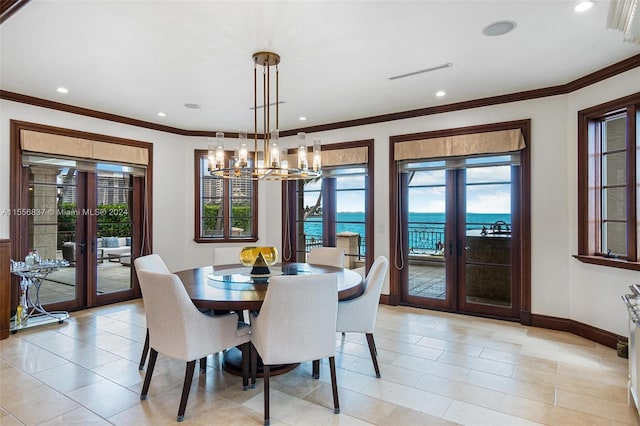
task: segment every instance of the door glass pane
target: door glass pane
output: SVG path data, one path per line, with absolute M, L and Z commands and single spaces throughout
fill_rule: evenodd
M 345 249 L 346 260 L 344 266 L 350 269 L 364 268 L 366 257 L 366 239 L 365 214 L 366 209 L 365 198 L 366 191 L 365 184 L 365 175 L 354 176 L 336 176 L 336 204 L 337 208 L 336 229 L 336 246 Z
M 443 300 L 447 299 L 444 256 L 445 244 L 445 217 L 446 191 L 445 170 L 430 170 L 424 171 L 409 172 L 408 203 L 408 270 L 409 278 L 408 295 L 413 296 Z
M 30 167 L 29 198 L 29 239 L 29 247 L 37 250 L 42 259 L 66 259 L 69 263 L 69 268 L 62 268 L 49 274 L 42 283 L 37 294 L 29 293 L 33 301 L 37 296 L 42 305 L 67 301 L 72 301 L 76 299 L 76 271 L 75 264 L 76 236 L 77 192 L 76 183 L 77 171 L 73 169 L 35 165 Z
M 132 289 L 131 266 L 132 230 L 133 226 L 131 210 L 132 203 L 131 196 L 133 190 L 132 185 L 132 175 L 121 171 L 117 165 L 110 170 L 100 170 L 97 175 L 97 189 L 96 212 L 91 212 L 96 216 L 97 228 L 97 242 L 95 251 L 97 266 L 97 295 Z
M 465 187 L 466 191 L 465 249 L 465 302 L 470 303 L 511 307 L 511 166 L 493 166 L 466 169 Z
M 297 219 L 297 244 L 298 250 L 297 257 L 297 261 L 302 262 L 306 262 L 306 254 L 312 247 L 321 247 L 323 244 L 323 229 L 322 216 L 323 210 L 321 193 L 322 183 L 322 179 L 299 182 L 297 199 L 299 215 Z

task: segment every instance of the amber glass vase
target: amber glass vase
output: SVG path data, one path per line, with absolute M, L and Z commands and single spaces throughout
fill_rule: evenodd
M 240 257 L 240 262 L 245 266 L 252 266 L 251 274 L 257 275 L 268 274 L 270 273 L 269 267 L 275 264 L 278 260 L 278 252 L 275 246 L 263 246 L 261 247 L 245 247 L 241 250 Z

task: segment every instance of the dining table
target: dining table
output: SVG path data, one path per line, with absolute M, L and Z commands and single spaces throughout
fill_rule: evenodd
M 239 265 L 205 266 L 179 271 L 175 273 L 181 280 L 188 294 L 195 306 L 202 310 L 225 311 L 234 311 L 241 313 L 246 310 L 251 311 L 259 311 L 267 291 L 269 277 L 277 275 L 288 275 L 333 274 L 337 275 L 338 300 L 343 301 L 358 297 L 364 292 L 363 276 L 356 271 L 350 269 L 304 263 L 285 263 L 271 266 L 268 274 L 251 274 L 252 267 Z M 241 352 L 234 347 L 224 352 L 223 359 L 223 368 L 232 374 L 241 375 Z M 283 374 L 297 365 L 284 365 L 277 368 L 272 368 L 272 374 Z

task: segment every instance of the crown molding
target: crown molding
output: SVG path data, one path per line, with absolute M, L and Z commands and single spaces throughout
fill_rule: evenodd
M 0 25 L 10 18 L 14 14 L 21 8 L 31 0 L 4 0 L 0 2 Z
M 529 100 L 546 97 L 567 94 L 594 84 L 635 68 L 640 67 L 640 53 L 565 84 L 495 96 L 448 104 L 349 120 L 281 131 L 279 135 L 283 137 L 295 135 L 299 132 L 311 133 L 380 123 L 482 107 Z M 110 121 L 185 136 L 214 137 L 216 131 L 182 129 L 109 113 L 76 106 L 3 90 L 0 90 L 0 99 L 23 103 L 41 107 Z M 226 132 L 226 137 L 237 137 L 237 133 Z

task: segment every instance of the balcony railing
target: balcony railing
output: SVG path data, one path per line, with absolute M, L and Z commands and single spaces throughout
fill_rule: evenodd
M 305 237 L 305 251 L 309 251 L 312 247 L 323 247 L 323 239 L 321 235 L 310 235 L 306 234 Z M 358 260 L 366 257 L 366 238 L 360 234 L 359 238 L 358 253 L 345 253 L 351 256 L 356 256 Z
M 408 236 L 408 240 L 409 254 L 442 254 L 444 247 L 444 225 L 437 227 L 439 224 L 409 223 Z
M 444 224 L 433 222 L 408 222 L 408 242 L 409 254 L 426 255 L 442 255 L 445 247 L 445 239 Z M 323 239 L 321 235 L 305 235 L 305 252 L 314 247 L 321 247 Z M 491 234 L 492 228 L 496 224 L 475 222 L 473 223 L 467 223 L 467 231 L 485 229 Z M 356 256 L 360 259 L 366 256 L 366 240 L 364 236 L 360 236 L 359 249 L 359 253 L 347 253 L 347 255 Z M 510 224 L 504 224 L 502 229 L 510 229 Z
M 408 240 L 409 254 L 431 254 L 442 255 L 445 245 L 444 223 L 409 222 L 408 227 Z M 488 233 L 508 233 L 511 227 L 511 223 L 499 222 L 492 223 L 478 222 L 470 222 L 466 224 L 466 231 L 477 230 L 484 230 Z

